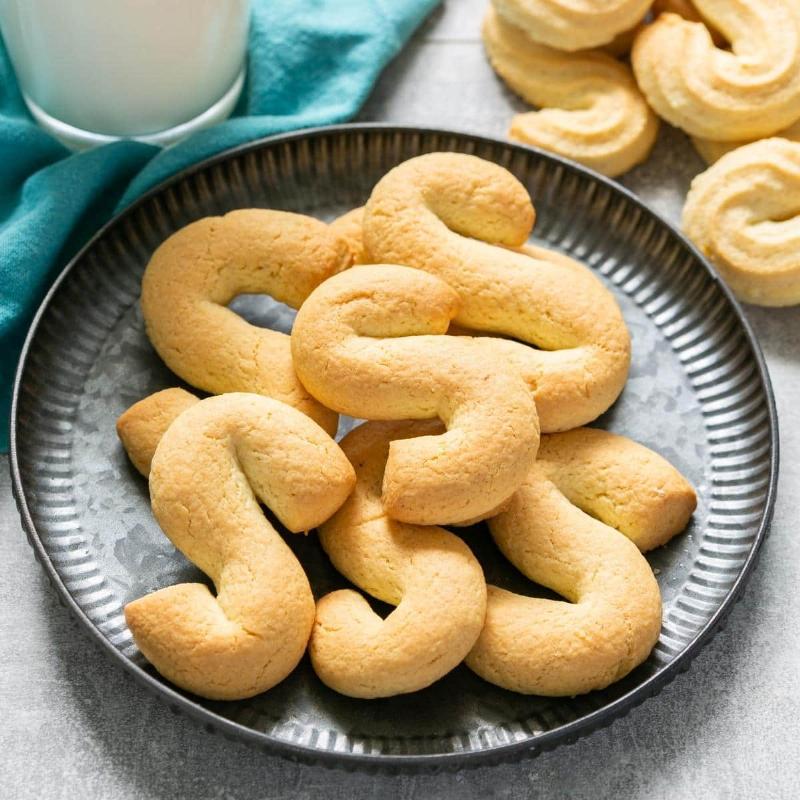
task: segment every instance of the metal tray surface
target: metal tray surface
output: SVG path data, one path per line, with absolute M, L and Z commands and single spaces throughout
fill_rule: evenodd
M 614 719 L 659 690 L 687 664 L 724 620 L 752 568 L 771 515 L 777 472 L 777 424 L 769 380 L 760 351 L 739 307 L 712 269 L 680 234 L 619 186 L 576 165 L 535 150 L 477 136 L 435 130 L 355 125 L 315 130 L 255 142 L 193 167 L 148 194 L 102 229 L 64 270 L 34 320 L 18 371 L 12 415 L 11 470 L 20 513 L 35 552 L 63 600 L 111 658 L 170 704 L 213 729 L 299 760 L 366 769 L 445 769 L 506 760 L 568 742 Z M 365 201 L 374 183 L 392 166 L 412 156 L 439 149 L 472 153 L 508 167 L 529 189 L 538 212 L 534 240 L 574 256 L 590 266 L 615 292 L 633 337 L 633 362 L 629 382 L 617 404 L 595 424 L 631 437 L 660 452 L 693 481 L 700 505 L 687 531 L 648 556 L 663 592 L 664 616 L 661 638 L 648 661 L 611 688 L 567 700 L 523 696 L 489 685 L 462 666 L 425 691 L 392 699 L 361 702 L 335 694 L 316 678 L 306 658 L 284 683 L 250 701 L 208 702 L 175 689 L 154 672 L 135 647 L 121 612 L 126 602 L 168 584 L 205 578 L 170 545 L 151 515 L 145 481 L 132 469 L 115 435 L 114 420 L 129 405 L 153 391 L 179 383 L 154 353 L 145 335 L 137 302 L 142 272 L 155 247 L 178 228 L 198 218 L 240 207 L 272 207 L 330 219 Z M 488 580 L 527 594 L 539 591 L 504 561 L 481 526 L 462 533 L 484 564 Z M 313 535 L 286 537 L 308 571 L 317 596 L 348 584 L 332 568 Z M 264 296 L 241 296 L 233 307 L 255 323 L 289 331 L 294 313 Z

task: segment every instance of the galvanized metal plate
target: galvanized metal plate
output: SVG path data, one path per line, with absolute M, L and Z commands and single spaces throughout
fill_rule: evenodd
M 208 727 L 297 759 L 381 769 L 450 768 L 529 755 L 575 738 L 614 719 L 662 688 L 694 656 L 722 622 L 753 567 L 771 515 L 777 472 L 777 424 L 769 380 L 760 351 L 738 306 L 714 272 L 683 237 L 618 185 L 552 155 L 494 140 L 450 132 L 379 126 L 341 126 L 258 141 L 196 166 L 153 191 L 106 226 L 65 269 L 33 322 L 18 373 L 12 417 L 12 471 L 20 512 L 34 550 L 63 599 L 109 656 L 173 707 L 200 719 Z M 318 682 L 307 660 L 280 686 L 249 701 L 214 703 L 181 693 L 157 675 L 137 651 L 123 618 L 125 602 L 177 581 L 203 579 L 161 533 L 150 512 L 146 483 L 130 466 L 114 432 L 114 421 L 124 409 L 150 392 L 180 383 L 157 358 L 145 335 L 137 302 L 142 272 L 155 247 L 178 228 L 195 219 L 241 207 L 275 207 L 329 219 L 365 201 L 374 183 L 392 166 L 412 156 L 438 149 L 472 153 L 508 167 L 529 189 L 538 210 L 534 241 L 563 251 L 587 263 L 615 292 L 633 336 L 633 366 L 623 396 L 598 424 L 657 449 L 693 481 L 700 506 L 686 532 L 649 556 L 664 594 L 664 623 L 659 643 L 646 663 L 607 690 L 571 699 L 527 698 L 487 684 L 462 666 L 430 688 L 410 696 L 367 702 L 339 696 Z M 537 590 L 504 561 L 483 528 L 463 532 L 493 582 L 529 594 Z M 313 536 L 286 537 L 308 571 L 316 595 L 348 584 L 335 572 Z M 294 313 L 266 297 L 242 296 L 233 305 L 243 317 L 288 332 Z

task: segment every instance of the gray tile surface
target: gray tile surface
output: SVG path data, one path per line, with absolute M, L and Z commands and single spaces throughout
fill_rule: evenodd
M 6 559 L 0 594 L 0 795 L 4 798 L 242 798 L 463 798 L 730 798 L 800 798 L 800 531 L 800 310 L 751 310 L 747 310 L 766 354 L 778 400 L 781 427 L 782 464 L 778 503 L 771 535 L 743 601 L 733 610 L 726 628 L 698 657 L 690 671 L 626 718 L 572 746 L 520 764 L 440 776 L 387 778 L 355 775 L 293 765 L 208 734 L 137 687 L 95 649 L 56 600 L 24 540 L 11 496 L 6 457 L 0 458 L 0 530 Z M 365 119 L 450 127 L 501 136 L 518 102 L 501 87 L 484 60 L 477 35 L 484 0 L 449 0 L 387 71 L 361 115 Z M 622 181 L 667 217 L 677 220 L 688 183 L 701 166 L 682 134 L 664 128 L 652 159 Z

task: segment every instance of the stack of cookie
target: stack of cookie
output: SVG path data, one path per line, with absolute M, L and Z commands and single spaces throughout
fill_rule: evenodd
M 216 596 L 202 583 L 168 587 L 128 603 L 125 618 L 141 651 L 162 675 L 188 691 L 213 699 L 241 699 L 267 690 L 290 674 L 306 650 L 319 679 L 336 691 L 362 699 L 422 690 L 461 663 L 497 686 L 524 693 L 568 696 L 608 686 L 646 659 L 659 636 L 662 606 L 658 584 L 642 553 L 665 543 L 685 527 L 696 505 L 695 491 L 659 454 L 623 437 L 585 426 L 611 406 L 625 386 L 630 362 L 630 337 L 616 300 L 588 268 L 564 255 L 526 244 L 536 218 L 529 195 L 509 171 L 469 155 L 434 153 L 402 163 L 377 183 L 366 205 L 331 224 L 280 211 L 249 209 L 197 221 L 169 237 L 152 256 L 143 279 L 141 304 L 148 335 L 159 355 L 175 373 L 211 398 L 173 387 L 144 399 L 122 414 L 116 427 L 132 462 L 149 480 L 153 514 L 177 548 L 211 578 Z M 480 565 L 453 527 L 484 521 L 500 550 L 525 576 L 563 596 L 563 601 L 522 596 L 487 584 Z M 259 506 L 263 503 L 291 533 L 314 530 L 334 567 L 356 587 L 315 599 L 302 566 Z M 262 292 L 299 309 L 291 336 L 249 325 L 226 306 L 241 292 Z M 335 443 L 338 413 L 366 421 Z M 372 611 L 366 595 L 396 606 L 385 619 Z
M 539 110 L 517 115 L 511 123 L 510 137 L 566 156 L 613 177 L 646 159 L 655 140 L 659 117 L 688 133 L 701 156 L 713 166 L 693 182 L 682 221 L 687 234 L 719 269 L 739 298 L 751 303 L 774 306 L 800 304 L 800 235 L 797 230 L 800 192 L 800 7 L 795 0 L 738 0 L 733 4 L 708 0 L 588 0 L 579 4 L 558 0 L 493 0 L 483 24 L 484 43 L 492 66 L 511 88 Z M 612 56 L 623 54 L 630 43 L 630 66 Z

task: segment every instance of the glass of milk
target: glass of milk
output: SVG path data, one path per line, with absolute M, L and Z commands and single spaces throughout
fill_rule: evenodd
M 82 149 L 122 138 L 133 138 L 164 145 L 229 116 L 238 98 L 244 81 L 250 0 L 0 0 L 0 28 L 28 108 L 40 125 L 73 148 Z

